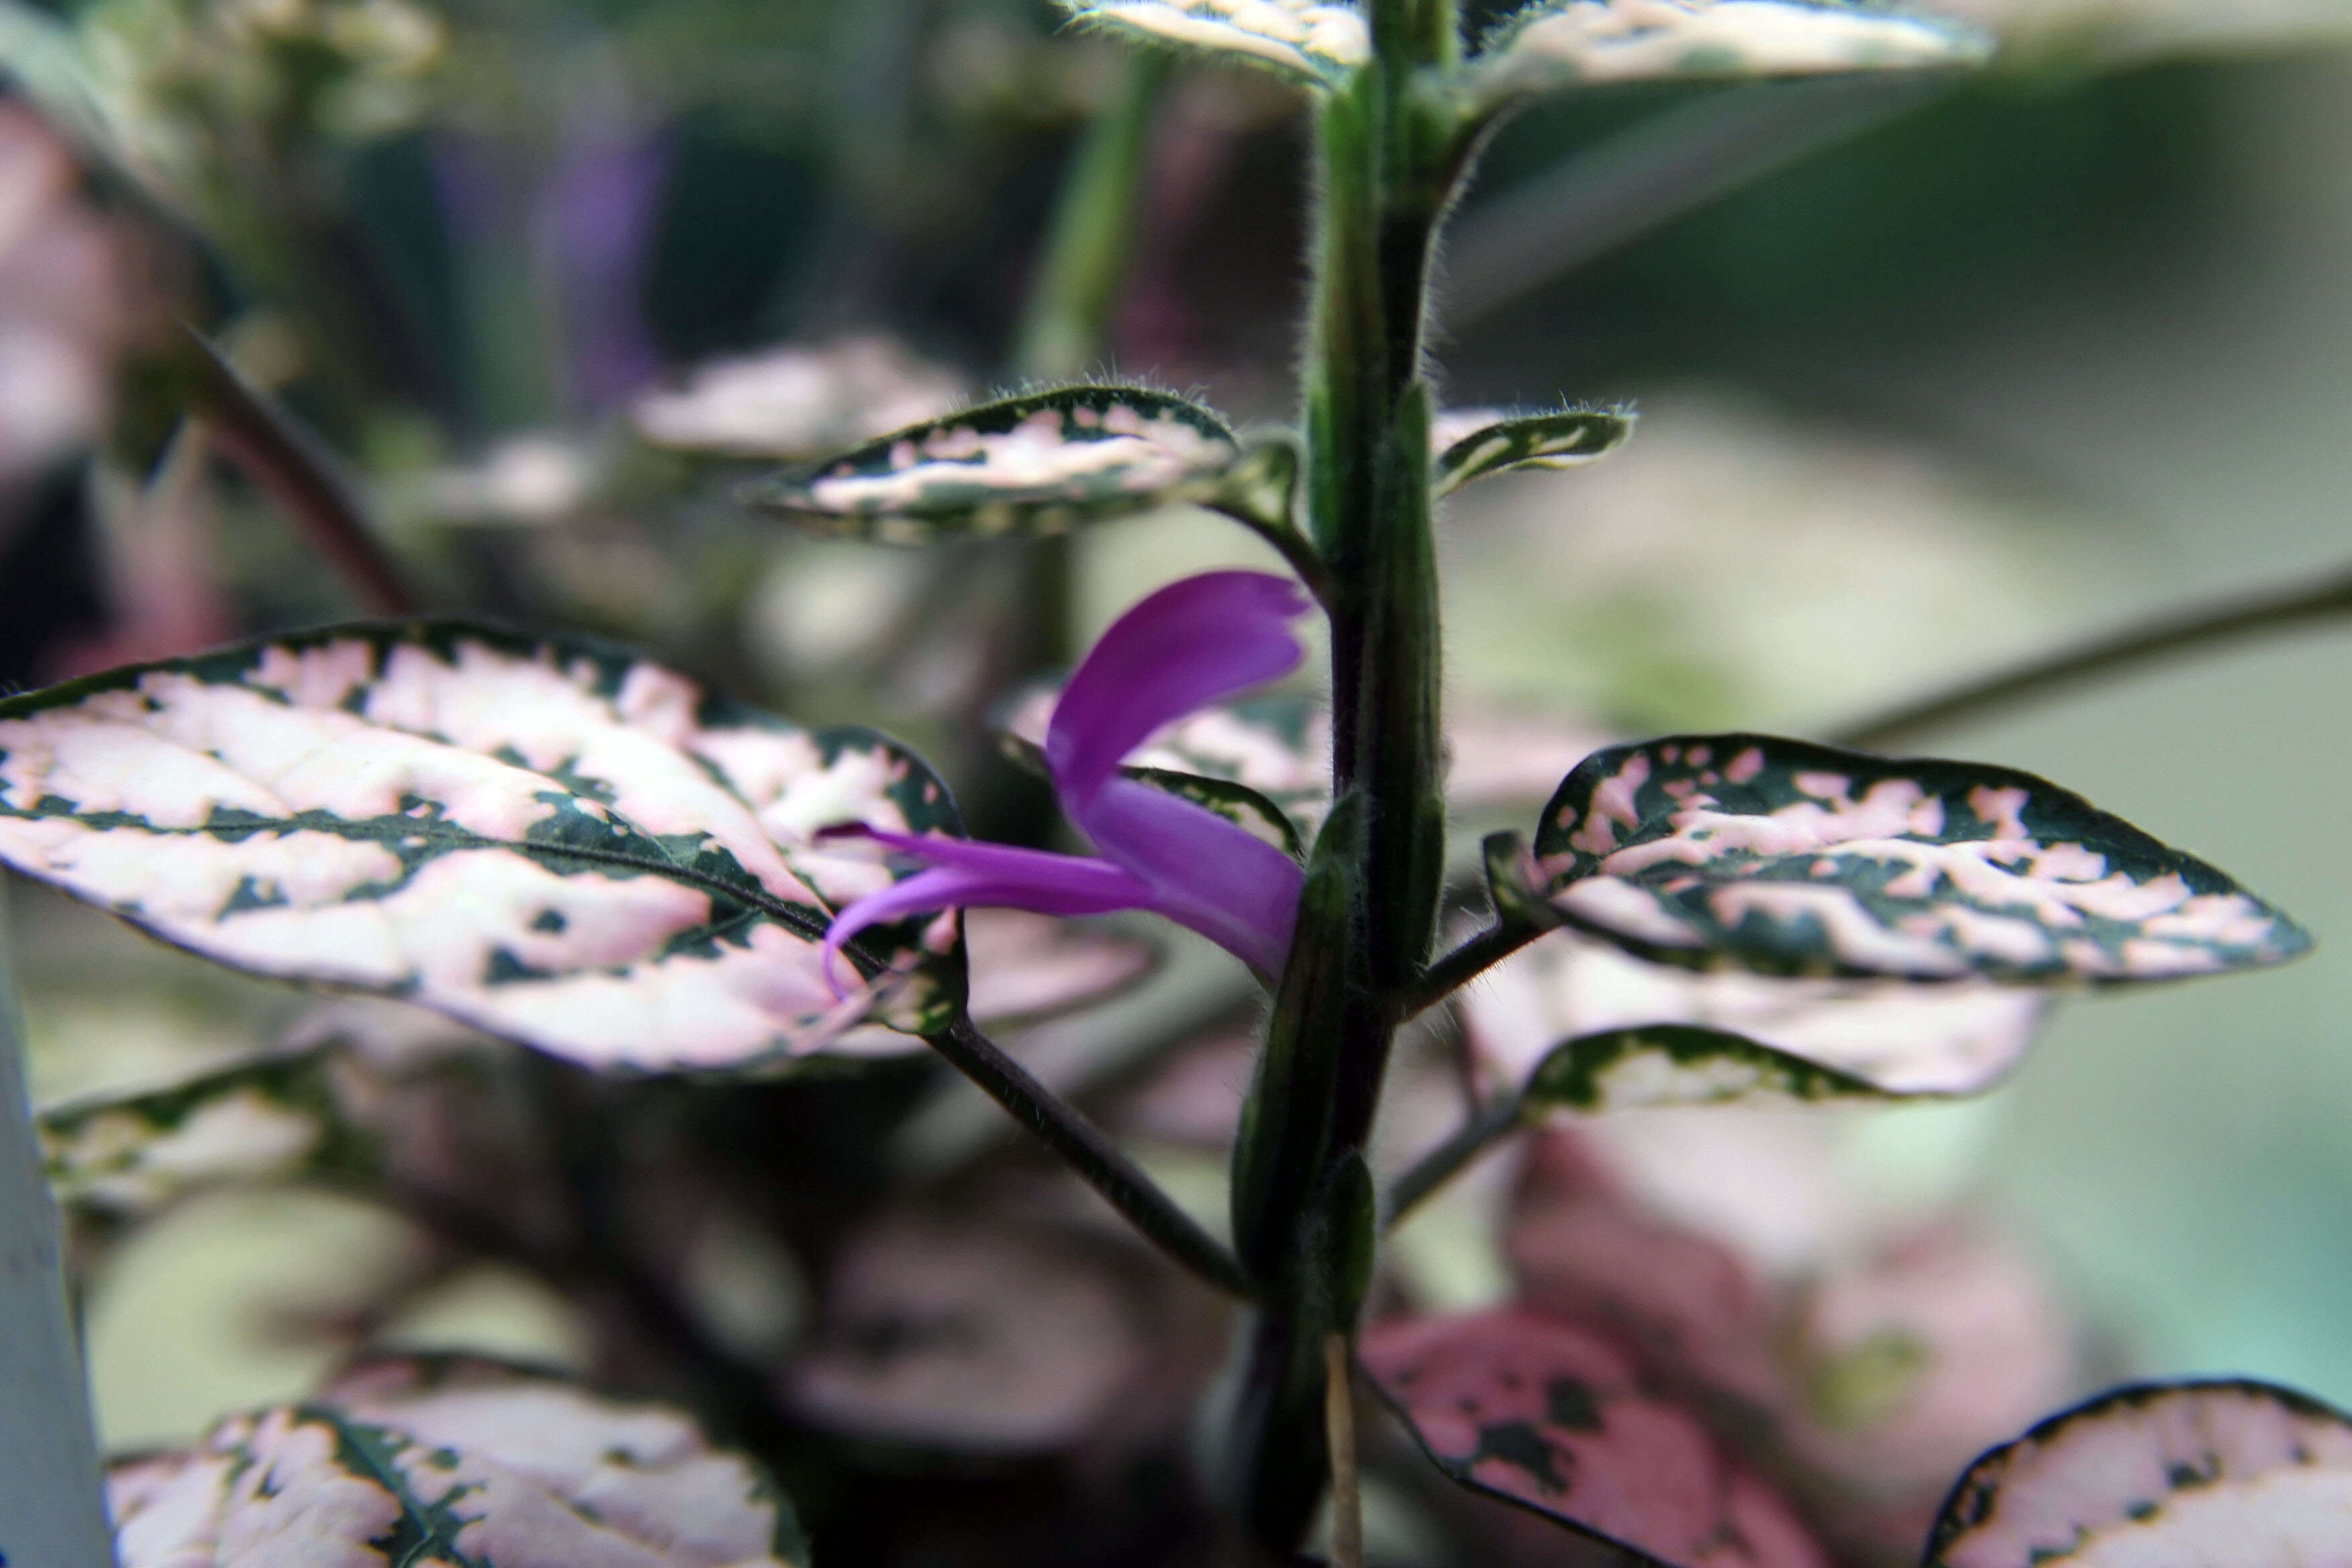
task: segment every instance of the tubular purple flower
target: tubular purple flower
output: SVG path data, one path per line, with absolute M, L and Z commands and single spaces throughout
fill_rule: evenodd
M 1206 936 L 1268 976 L 1279 973 L 1289 944 L 1304 874 L 1291 857 L 1204 807 L 1121 774 L 1119 763 L 1160 727 L 1194 710 L 1290 673 L 1305 653 L 1288 624 L 1310 609 L 1312 601 L 1296 583 L 1266 574 L 1234 570 L 1187 578 L 1152 594 L 1113 624 L 1072 676 L 1049 722 L 1044 752 L 1063 811 L 1100 853 L 1098 858 L 950 838 L 870 832 L 866 835 L 930 868 L 841 910 L 825 935 L 828 958 L 863 929 L 929 910 L 968 906 L 1011 907 L 1060 916 L 1133 910 L 1152 911 Z

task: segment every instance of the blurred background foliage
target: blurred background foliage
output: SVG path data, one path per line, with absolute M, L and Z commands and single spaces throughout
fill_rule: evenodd
M 983 815 L 1038 810 L 979 736 L 978 715 L 1025 667 L 1017 551 L 973 544 L 923 557 L 788 537 L 729 501 L 733 479 L 1016 379 L 1024 296 L 1073 145 L 1131 79 L 1107 46 L 1060 33 L 1043 0 L 1 0 L 0 43 L 24 85 L 0 135 L 0 685 L 13 687 L 362 609 L 306 535 L 246 479 L 192 450 L 175 318 L 197 323 L 336 451 L 425 605 L 615 636 L 804 720 L 878 720 L 940 758 Z M 2337 566 L 2352 550 L 2352 58 L 2322 41 L 2097 63 L 2060 31 L 2029 57 L 1980 79 L 1601 92 L 1524 115 L 1494 145 L 1444 266 L 1443 358 L 1456 403 L 1637 400 L 1644 420 L 1628 452 L 1586 473 L 1498 482 L 1458 501 L 1445 523 L 1454 693 L 1613 729 L 1824 727 L 1908 692 L 2182 598 Z M 2329 632 L 2238 648 L 1935 738 L 1931 748 L 2042 771 L 2241 875 L 2321 933 L 2320 955 L 2283 974 L 2067 1008 L 2017 1080 L 1981 1102 L 1845 1118 L 1837 1157 L 1856 1184 L 1979 1197 L 2013 1220 L 2128 1364 L 2156 1373 L 2248 1372 L 2352 1403 L 2352 640 Z M 102 1425 L 117 1444 L 190 1435 L 220 1408 L 299 1390 L 352 1331 L 586 1359 L 582 1308 L 513 1270 L 420 1262 L 396 1223 L 348 1199 L 244 1194 L 190 1207 L 114 1256 L 87 1307 Z M 1301 125 L 1286 93 L 1255 79 L 1180 68 L 1156 97 L 1129 265 L 1099 363 L 1207 395 L 1244 421 L 1286 417 L 1301 273 Z M 296 1008 L 18 887 L 14 898 L 39 1093 L 50 1098 L 253 1046 Z M 919 1062 L 858 1082 L 753 1091 L 751 1105 L 680 1112 L 712 1138 L 794 1136 L 857 1186 L 861 1138 L 934 1091 Z M 1116 523 L 1073 546 L 1069 636 L 1085 637 L 1154 584 L 1204 565 L 1272 559 L 1202 514 Z M 789 1343 L 812 1287 L 788 1262 L 726 1280 L 754 1342 Z M 779 350 L 710 398 L 708 362 Z

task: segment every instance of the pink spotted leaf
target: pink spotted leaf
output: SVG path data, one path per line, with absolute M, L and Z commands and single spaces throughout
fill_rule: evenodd
M 359 1365 L 315 1400 L 227 1417 L 192 1448 L 119 1462 L 108 1479 L 121 1568 L 233 1568 L 264 1562 L 347 1568 L 430 1563 L 455 1568 L 563 1568 L 626 1563 L 641 1568 L 807 1568 L 807 1547 L 790 1507 L 750 1461 L 713 1447 L 688 1416 L 667 1406 L 614 1399 L 562 1380 L 467 1358 L 395 1358 Z
M 2141 1568 L 2293 1568 L 2352 1560 L 2352 1417 L 2291 1390 L 2246 1379 L 2136 1385 L 2117 1390 L 2048 1419 L 1975 1462 L 1954 1489 L 1928 1540 L 1927 1568 L 2014 1568 L 2116 1563 Z
M 1641 958 L 1693 968 L 1741 968 L 1773 975 L 2048 984 L 2170 979 L 2280 963 L 2306 951 L 2310 939 L 2293 921 L 2217 870 L 2038 776 L 1986 763 L 1884 758 L 1794 741 L 1733 734 L 1672 738 L 1598 752 L 1571 772 L 1545 810 L 1533 847 L 1535 887 L 1549 908 L 1529 902 L 1524 913 L 1601 936 Z
M 947 791 L 919 759 L 871 731 L 808 729 L 724 699 L 640 657 L 591 641 L 534 638 L 455 624 L 410 623 L 324 629 L 121 670 L 0 701 L 0 861 L 202 956 L 266 977 L 405 998 L 483 1030 L 592 1066 L 636 1070 L 770 1070 L 822 1054 L 869 1020 L 916 1034 L 943 1027 L 964 1000 L 964 954 L 953 921 L 903 922 L 866 934 L 861 973 L 845 993 L 827 978 L 820 942 L 840 907 L 893 884 L 894 870 L 876 846 L 820 837 L 845 821 L 908 835 L 960 832 Z
M 1238 437 L 1219 416 L 1188 400 L 1141 387 L 1084 384 L 1010 397 L 906 427 L 808 467 L 763 481 L 745 492 L 749 502 L 816 531 L 902 545 L 920 545 L 952 537 L 1056 533 L 1087 523 L 1181 501 L 1214 501 L 1225 496 L 1228 480 L 1255 493 L 1265 483 Z
M 1783 1501 L 1762 1482 L 1736 1465 L 1690 1411 L 1647 1391 L 1633 1362 L 1610 1341 L 1569 1321 L 1515 1308 L 1454 1317 L 1390 1321 L 1366 1330 L 1359 1352 L 1365 1370 L 1432 1459 L 1454 1479 L 1672 1568 L 1821 1568 L 1827 1559 Z

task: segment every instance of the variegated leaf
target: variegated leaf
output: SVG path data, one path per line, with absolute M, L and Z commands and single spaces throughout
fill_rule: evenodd
M 1570 409 L 1541 414 L 1500 417 L 1462 433 L 1445 428 L 1432 476 L 1435 493 L 1443 498 L 1479 478 L 1514 468 L 1563 469 L 1580 466 L 1609 455 L 1631 437 L 1634 416 L 1629 409 Z
M 636 432 L 650 444 L 679 451 L 788 460 L 809 458 L 951 412 L 966 393 L 961 379 L 945 368 L 924 362 L 896 339 L 863 335 L 820 345 L 781 345 L 749 355 L 720 359 L 697 366 L 682 385 L 645 394 L 630 408 Z
M 108 1484 L 121 1568 L 235 1568 L 267 1563 L 320 1568 L 399 1568 L 428 1563 L 457 1568 L 806 1568 L 807 1548 L 790 1507 L 749 1460 L 714 1448 L 686 1415 L 663 1406 L 609 1398 L 562 1380 L 474 1360 L 403 1358 L 362 1364 L 313 1402 L 228 1417 L 190 1450 L 117 1464 Z
M 1600 752 L 1572 771 L 1546 809 L 1533 849 L 1555 917 L 1652 960 L 1697 968 L 1736 966 L 1775 974 L 2040 983 L 2168 979 L 2284 963 L 2310 946 L 2301 928 L 2221 873 L 2037 776 L 1989 764 L 1880 758 L 1793 741 L 1737 734 L 1674 738 Z
M 42 1113 L 37 1123 L 48 1180 L 62 1206 L 110 1218 L 138 1217 L 153 1212 L 192 1190 L 225 1184 L 285 1181 L 328 1171 L 367 1172 L 377 1163 L 373 1141 L 347 1121 L 331 1088 L 325 1050 L 314 1049 L 238 1063 L 152 1093 L 65 1106 Z
M 1454 1479 L 1675 1568 L 1815 1568 L 1827 1559 L 1776 1494 L 1729 1461 L 1693 1414 L 1647 1391 L 1635 1366 L 1612 1344 L 1573 1325 L 1515 1308 L 1464 1316 L 1383 1322 L 1366 1330 L 1359 1352 L 1365 1369 L 1434 1462 Z
M 1953 1476 L 1974 1457 L 2078 1391 L 2083 1335 L 2028 1254 L 1987 1231 L 1980 1215 L 1916 1215 L 1899 1200 L 1869 1220 L 1855 1213 L 1853 1175 L 1790 1158 L 1829 1129 L 1822 1118 L 1699 1111 L 1553 1126 L 1529 1142 L 1505 1236 L 1525 1306 L 1621 1336 L 1645 1375 L 1689 1398 L 1713 1426 L 1820 1511 L 1843 1562 L 1915 1555 Z M 1710 1200 L 1733 1195 L 1748 1215 L 1707 1214 Z
M 1979 1458 L 1955 1488 L 1931 1535 L 1926 1560 L 1930 1568 L 2040 1568 L 2043 1565 L 2127 1563 L 2137 1568 L 2296 1568 L 2352 1560 L 2352 1417 L 2291 1390 L 2247 1379 L 2127 1386 L 2042 1422 L 2019 1439 Z
M 1584 1066 L 1605 1070 L 1624 1093 L 1680 1094 L 1721 1100 L 1753 1078 L 1753 1091 L 1814 1099 L 1847 1095 L 1966 1095 L 1997 1083 L 2030 1047 L 2045 1003 L 2035 990 L 1971 981 L 1926 986 L 1902 982 L 1788 979 L 1732 971 L 1703 973 L 1646 963 L 1576 932 L 1560 931 L 1493 969 L 1459 1001 L 1475 1058 L 1501 1087 L 1534 1082 L 1550 1069 L 1580 1083 Z M 1604 1108 L 1572 1097 L 1565 1102 L 1588 1110 Z M 1717 1073 L 1727 1092 L 1705 1092 Z M 1701 1069 L 1696 1079 L 1668 1068 Z M 1612 1094 L 1609 1105 L 1635 1102 Z
M 1234 432 L 1213 412 L 1171 395 L 1123 386 L 1079 386 L 1014 396 L 898 431 L 803 470 L 754 486 L 745 493 L 751 502 L 825 531 L 903 545 L 923 545 L 946 537 L 1060 532 L 1082 523 L 1180 501 L 1213 500 L 1244 455 Z
M 818 943 L 834 910 L 893 877 L 873 846 L 815 834 L 842 822 L 916 833 L 956 831 L 953 803 L 920 761 L 869 731 L 810 731 L 716 696 L 651 662 L 598 644 L 536 639 L 442 623 L 329 629 L 111 673 L 0 702 L 0 859 L 203 956 L 271 977 L 401 996 L 485 1030 L 591 1065 L 641 1069 L 741 1069 L 818 1054 L 867 1016 L 908 1031 L 941 1028 L 962 999 L 962 955 L 950 918 L 880 931 L 860 948 L 880 978 L 828 980 Z
M 1520 1091 L 1525 1111 L 1532 1115 L 1553 1110 L 1594 1111 L 1743 1101 L 1797 1101 L 1886 1098 L 1885 1092 L 1867 1081 L 1721 1030 L 1677 1025 L 1645 1025 L 1580 1037 L 1562 1042 L 1544 1056 Z
M 1960 23 L 1829 0 L 1539 0 L 1500 26 L 1471 67 L 1480 102 L 1493 107 L 1527 94 L 1580 85 L 1633 81 L 1790 76 L 1872 69 L 1954 67 L 1979 64 L 1991 53 L 1991 37 Z
M 1370 25 L 1358 5 L 1305 0 L 1058 0 L 1074 19 L 1138 41 L 1198 51 L 1215 60 L 1266 68 L 1305 86 L 1332 86 L 1370 58 Z

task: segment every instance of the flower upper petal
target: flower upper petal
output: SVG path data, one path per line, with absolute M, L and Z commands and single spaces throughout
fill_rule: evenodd
M 1080 819 L 1084 803 L 1110 779 L 1127 754 L 1164 724 L 1219 700 L 1280 678 L 1297 668 L 1305 651 L 1287 624 L 1312 607 L 1300 585 L 1285 577 L 1246 570 L 1193 575 L 1157 591 L 1122 616 L 1093 647 L 1064 689 L 1049 724 L 1045 751 L 1058 793 L 1074 819 Z

